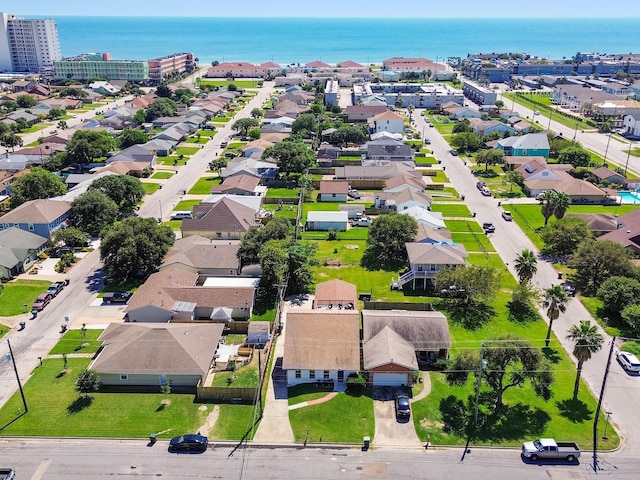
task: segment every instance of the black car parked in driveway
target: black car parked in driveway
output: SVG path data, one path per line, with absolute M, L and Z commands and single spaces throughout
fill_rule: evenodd
M 411 413 L 410 401 L 408 396 L 403 394 L 398 394 L 395 399 L 395 403 L 396 415 L 399 418 L 409 418 Z
M 207 450 L 208 442 L 208 438 L 199 434 L 186 434 L 184 435 L 178 436 L 171 439 L 169 447 L 169 452 L 188 452 L 201 453 Z
M 126 303 L 131 298 L 132 294 L 129 292 L 108 292 L 103 295 L 103 302 L 108 304 L 113 303 Z

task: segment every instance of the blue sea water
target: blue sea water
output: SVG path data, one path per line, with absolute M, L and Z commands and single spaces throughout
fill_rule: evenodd
M 570 58 L 578 52 L 625 53 L 640 51 L 640 32 L 637 19 L 456 19 L 398 18 L 388 19 L 324 18 L 316 19 L 284 18 L 102 17 L 80 17 L 61 16 L 53 18 L 57 21 L 63 57 L 89 52 L 110 52 L 113 58 L 142 60 L 179 52 L 193 52 L 203 65 L 212 61 L 246 61 L 254 63 L 273 61 L 281 64 L 302 63 L 319 60 L 329 63 L 351 60 L 363 63 L 376 63 L 393 56 L 418 56 L 440 61 L 450 56 L 466 57 L 468 53 L 523 52 L 550 59 Z

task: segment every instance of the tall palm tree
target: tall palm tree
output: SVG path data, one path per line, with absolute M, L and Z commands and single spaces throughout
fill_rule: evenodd
M 566 304 L 569 298 L 563 286 L 561 285 L 553 285 L 552 287 L 545 289 L 543 296 L 543 300 L 542 304 L 546 311 L 549 322 L 548 329 L 545 340 L 545 346 L 548 347 L 550 342 L 550 337 L 552 329 L 553 321 L 559 317 L 560 313 L 564 313 L 566 310 Z
M 558 219 L 563 218 L 567 210 L 571 204 L 571 197 L 567 194 L 563 192 L 557 192 L 553 204 L 553 215 Z
M 553 215 L 555 208 L 555 198 L 557 197 L 557 193 L 553 190 L 547 190 L 540 195 L 541 207 L 541 212 L 545 220 L 544 226 L 546 226 L 549 218 Z
M 569 330 L 566 338 L 574 342 L 573 354 L 576 358 L 578 362 L 577 367 L 577 373 L 574 386 L 573 399 L 577 398 L 579 387 L 579 382 L 584 362 L 588 361 L 594 353 L 598 352 L 602 347 L 604 343 L 604 337 L 598 332 L 598 328 L 588 320 L 583 320 L 578 324 L 572 326 Z
M 537 259 L 536 255 L 533 251 L 524 249 L 515 259 L 515 269 L 519 279 L 520 283 L 528 283 L 533 277 L 537 271 Z

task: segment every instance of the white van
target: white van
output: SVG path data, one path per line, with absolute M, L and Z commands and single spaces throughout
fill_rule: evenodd
M 173 220 L 192 219 L 192 213 L 189 211 L 177 211 L 171 214 L 171 220 Z

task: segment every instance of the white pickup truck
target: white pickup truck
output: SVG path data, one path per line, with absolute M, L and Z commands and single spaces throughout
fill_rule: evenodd
M 565 459 L 571 463 L 578 458 L 581 452 L 579 447 L 576 443 L 570 442 L 557 442 L 553 439 L 547 438 L 542 438 L 536 440 L 522 443 L 522 456 L 529 458 L 533 461 L 540 459 Z

